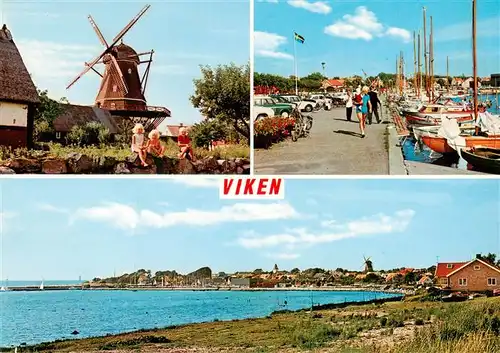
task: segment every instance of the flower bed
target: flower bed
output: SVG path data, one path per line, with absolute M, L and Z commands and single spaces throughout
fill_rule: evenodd
M 281 141 L 290 136 L 292 130 L 295 122 L 294 118 L 288 117 L 269 117 L 260 119 L 254 123 L 254 148 L 269 148 L 273 144 Z

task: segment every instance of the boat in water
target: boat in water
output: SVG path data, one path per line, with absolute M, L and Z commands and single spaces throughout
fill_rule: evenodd
M 465 148 L 461 150 L 461 154 L 462 158 L 470 164 L 475 169 L 479 171 L 483 171 L 489 173 L 500 174 L 500 148 L 471 147 L 473 148 Z
M 438 153 L 443 154 L 457 153 L 457 148 L 459 149 L 477 147 L 483 147 L 497 149 L 495 148 L 500 148 L 500 135 L 492 136 L 472 136 L 462 135 L 464 143 L 462 144 L 454 144 L 453 148 L 448 142 L 448 139 L 444 137 L 438 136 L 422 136 L 421 139 L 424 144 L 432 150 Z

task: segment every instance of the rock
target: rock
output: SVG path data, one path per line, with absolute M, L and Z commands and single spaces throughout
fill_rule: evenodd
M 75 330 L 70 334 L 74 335 L 78 335 L 80 333 L 76 330 Z
M 244 170 L 242 167 L 238 166 L 236 170 L 236 173 L 239 174 L 243 174 Z
M 186 159 L 180 159 L 178 165 L 177 170 L 179 174 L 196 174 L 197 172 L 197 167 L 196 169 L 192 162 Z
M 42 162 L 42 173 L 47 174 L 66 174 L 68 171 L 67 165 L 65 160 L 61 159 L 44 159 Z
M 146 167 L 131 167 L 129 168 L 131 173 L 134 174 L 157 174 L 157 168 L 155 164 L 154 163 Z
M 241 158 L 236 158 L 235 161 L 236 165 L 240 167 L 244 165 L 245 164 L 243 159 Z
M 5 166 L 13 170 L 19 174 L 27 174 L 40 173 L 42 170 L 42 164 L 41 160 L 37 159 L 19 158 L 15 158 L 8 161 Z
M 71 173 L 80 174 L 88 173 L 93 171 L 94 166 L 93 159 L 86 155 L 80 153 L 74 152 L 70 152 L 67 156 L 67 162 L 69 169 Z
M 178 169 L 178 167 L 179 159 L 167 157 L 163 157 L 161 158 L 157 158 L 157 162 L 155 159 L 155 161 L 157 168 L 157 173 L 160 174 L 176 174 Z
M 1 166 L 0 167 L 0 174 L 16 174 L 14 170 L 7 167 Z
M 246 175 L 250 175 L 250 172 L 251 168 L 250 164 L 246 164 L 242 166 L 243 170 L 243 173 L 242 174 Z
M 114 170 L 114 174 L 130 174 L 131 172 L 127 167 L 126 163 L 122 162 L 115 165 Z
M 237 167 L 238 167 L 234 159 L 232 159 L 228 161 L 228 165 L 229 173 L 231 174 L 235 174 L 236 172 Z
M 128 157 L 127 158 L 126 162 L 136 167 L 142 167 L 142 164 L 138 154 L 136 153 L 134 153 Z M 146 158 L 146 163 L 149 165 L 153 165 L 154 163 L 153 157 L 151 155 L 147 155 Z
M 229 174 L 230 172 L 229 164 L 228 161 L 224 160 L 217 160 L 217 161 L 219 168 L 218 170 L 223 174 Z
M 106 156 L 102 156 L 97 158 L 93 161 L 96 167 L 99 171 L 108 171 L 113 170 L 113 168 L 117 163 L 117 159 L 114 157 Z
M 209 174 L 213 173 L 220 168 L 216 158 L 212 156 L 208 156 L 195 162 L 196 168 L 198 172 L 198 173 Z

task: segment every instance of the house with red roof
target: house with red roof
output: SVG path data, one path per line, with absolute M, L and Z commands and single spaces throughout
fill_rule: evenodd
M 449 288 L 455 291 L 467 291 L 480 292 L 500 289 L 500 268 L 486 262 L 478 257 L 468 262 L 460 262 L 438 263 L 436 267 L 435 276 L 437 280 L 437 285 L 444 288 Z
M 324 80 L 322 83 L 321 89 L 332 90 L 336 90 L 341 88 L 344 87 L 344 80 L 340 79 L 326 79 L 328 80 Z

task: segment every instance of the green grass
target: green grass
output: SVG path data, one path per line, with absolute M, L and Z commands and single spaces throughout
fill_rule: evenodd
M 130 146 L 125 144 L 121 145 L 120 144 L 82 147 L 78 146 L 65 146 L 55 143 L 46 143 L 48 151 L 30 150 L 23 148 L 13 150 L 5 147 L 0 147 L 0 161 L 12 158 L 33 158 L 52 157 L 63 158 L 72 152 L 81 153 L 93 157 L 107 157 L 116 159 L 118 161 L 123 161 L 131 155 Z M 219 147 L 212 151 L 201 148 L 194 148 L 194 154 L 197 159 L 212 156 L 218 159 L 243 158 L 249 158 L 250 150 L 248 146 L 243 144 L 237 145 L 230 145 L 226 147 Z M 179 148 L 175 142 L 170 140 L 162 143 L 166 147 L 164 155 L 167 157 L 176 158 L 179 152 Z

